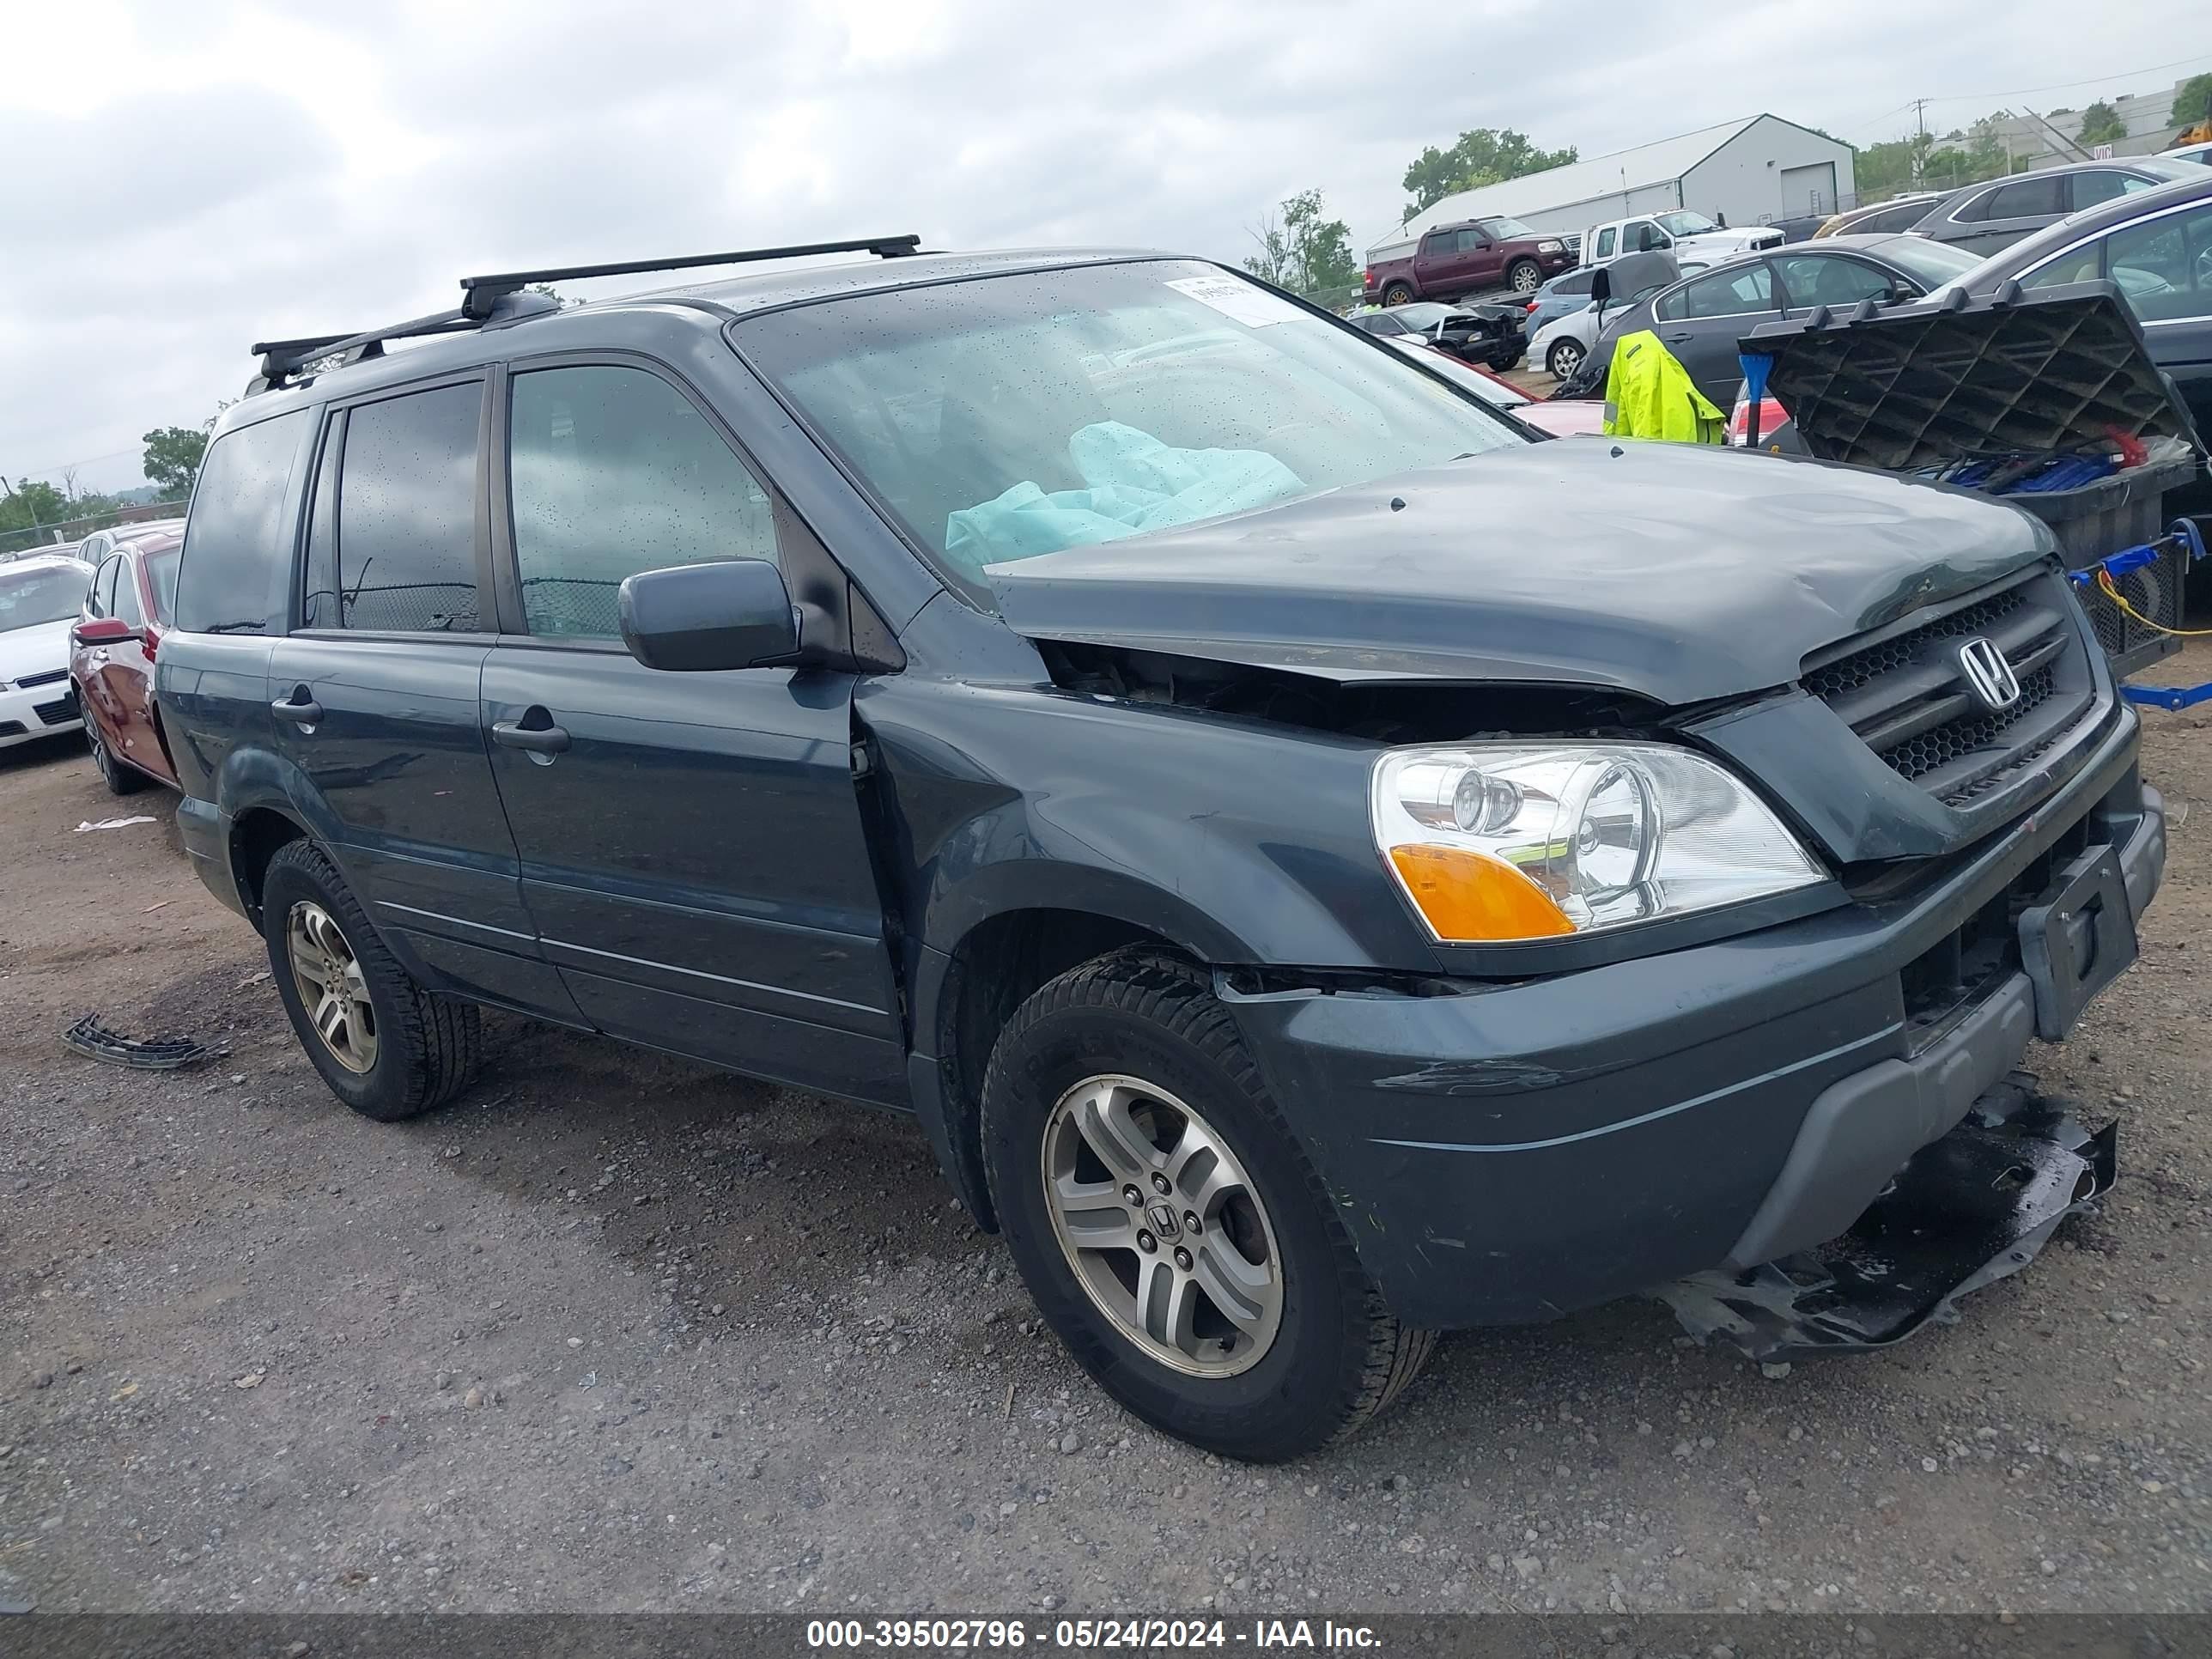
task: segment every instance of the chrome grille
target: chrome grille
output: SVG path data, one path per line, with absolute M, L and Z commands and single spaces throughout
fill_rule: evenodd
M 2075 670 L 2085 660 L 2077 608 L 2058 575 L 2039 571 L 2025 581 L 1918 624 L 1808 664 L 1802 684 L 1822 701 L 1895 772 L 1952 806 L 1964 805 L 1991 793 L 2030 762 L 2048 752 L 2089 707 L 2086 678 Z M 1986 637 L 2002 651 L 2021 684 L 2018 701 L 1992 712 L 1972 693 L 1959 661 L 1956 641 Z

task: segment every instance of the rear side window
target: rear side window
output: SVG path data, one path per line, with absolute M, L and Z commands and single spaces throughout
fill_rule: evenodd
M 2106 264 L 2112 277 L 2143 320 L 2156 321 L 2212 319 L 2212 206 L 2177 214 L 2115 232 L 2106 240 Z
M 2047 178 L 2024 180 L 1999 187 L 1990 198 L 1982 217 L 1991 220 L 2054 216 L 2064 212 L 2064 192 L 2067 181 L 2063 174 Z
M 695 406 L 671 384 L 644 370 L 615 366 L 583 366 L 518 373 L 510 382 L 510 481 L 515 556 L 526 623 L 534 635 L 617 638 L 617 599 L 622 580 L 641 570 L 739 558 L 775 559 L 777 548 L 769 494 Z
M 313 413 L 303 408 L 224 434 L 208 450 L 193 495 L 178 582 L 177 619 L 179 629 L 192 632 L 268 633 L 283 609 L 282 594 L 290 563 L 290 539 L 283 514 L 294 461 Z
M 1601 232 L 1598 236 L 1595 258 L 1608 258 L 1613 256 L 1616 236 L 1616 228 L 1609 227 Z
M 1553 294 L 1566 295 L 1588 295 L 1591 291 L 1594 271 L 1583 270 L 1563 276 L 1553 284 Z
M 477 457 L 483 392 L 480 382 L 425 391 L 349 409 L 339 474 L 336 549 L 343 627 L 361 631 L 468 632 L 478 629 L 475 549 Z

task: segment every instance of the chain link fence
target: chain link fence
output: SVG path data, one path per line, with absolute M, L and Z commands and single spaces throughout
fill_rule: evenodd
M 174 501 L 131 506 L 60 521 L 0 531 L 0 559 L 52 549 L 73 547 L 94 531 L 124 524 L 183 516 L 187 501 L 182 498 Z

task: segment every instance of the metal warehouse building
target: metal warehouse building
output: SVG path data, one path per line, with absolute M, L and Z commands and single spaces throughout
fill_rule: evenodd
M 1370 251 L 1370 260 L 1433 227 L 1490 216 L 1508 216 L 1547 232 L 1580 233 L 1593 223 L 1685 207 L 1740 227 L 1816 212 L 1829 212 L 1851 199 L 1854 188 L 1851 147 L 1771 114 L 1759 114 L 1653 143 L 1448 196 L 1418 215 L 1400 232 Z

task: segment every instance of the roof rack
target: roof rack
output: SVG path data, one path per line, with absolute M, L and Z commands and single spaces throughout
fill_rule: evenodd
M 464 298 L 459 308 L 351 335 L 328 335 L 258 343 L 250 350 L 262 359 L 259 374 L 247 385 L 246 396 L 289 384 L 307 366 L 336 356 L 352 362 L 380 356 L 386 341 L 474 330 L 492 323 L 512 321 L 557 309 L 557 301 L 523 291 L 533 285 L 567 280 L 766 261 L 838 252 L 867 252 L 886 258 L 911 255 L 919 252 L 920 236 L 905 234 L 667 258 L 568 266 L 462 277 Z
M 463 277 L 460 283 L 465 294 L 462 309 L 472 317 L 489 315 L 486 307 L 500 295 L 514 293 L 535 283 L 764 261 L 839 252 L 865 252 L 886 258 L 912 255 L 919 251 L 920 236 L 907 234 L 612 263 L 580 265 Z

